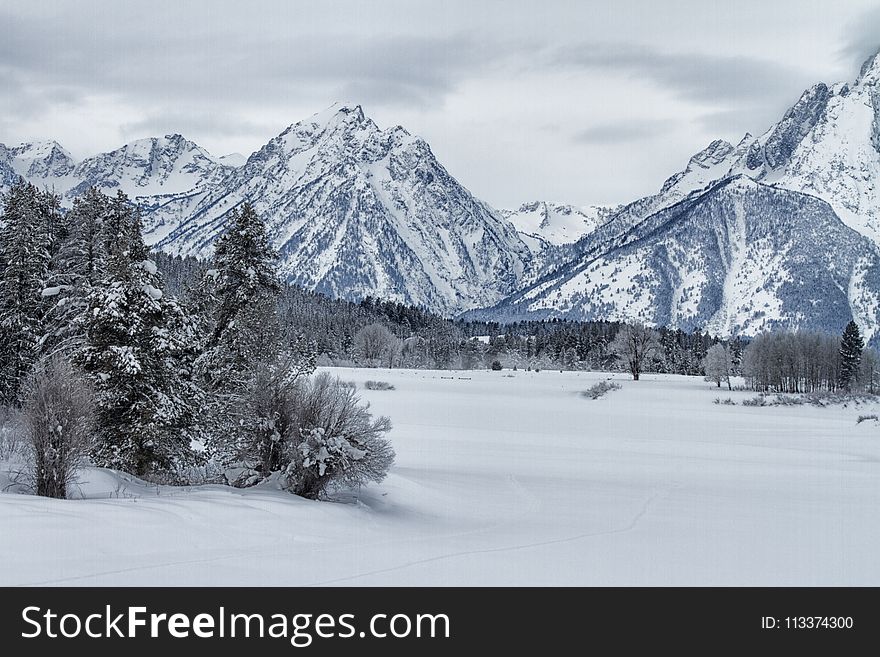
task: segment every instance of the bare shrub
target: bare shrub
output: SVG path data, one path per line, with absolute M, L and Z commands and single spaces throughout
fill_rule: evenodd
M 807 401 L 804 397 L 793 395 L 785 395 L 781 394 L 776 396 L 776 398 L 772 405 L 785 406 L 795 406 L 804 405 Z
M 713 402 L 714 404 L 719 405 L 735 405 L 735 403 L 730 397 L 723 399 L 719 398 L 715 398 Z
M 762 407 L 768 405 L 763 395 L 759 395 L 752 398 L 747 399 L 743 400 L 742 405 L 745 406 L 749 406 Z
M 592 386 L 587 390 L 582 392 L 581 395 L 594 400 L 601 397 L 610 391 L 620 389 L 620 385 L 614 382 L 600 381 L 600 382 Z
M 860 415 L 857 419 L 857 424 L 867 421 L 871 420 L 878 421 L 878 414 L 869 414 L 867 415 Z
M 25 382 L 22 411 L 23 428 L 32 452 L 33 462 L 33 487 L 36 495 L 66 499 L 69 488 L 92 446 L 94 438 L 94 410 L 93 391 L 85 379 L 78 375 L 70 364 L 63 358 L 57 356 L 37 364 Z
M 364 387 L 369 390 L 374 390 L 383 391 L 394 390 L 395 386 L 389 383 L 384 381 L 379 381 L 369 380 L 365 382 Z

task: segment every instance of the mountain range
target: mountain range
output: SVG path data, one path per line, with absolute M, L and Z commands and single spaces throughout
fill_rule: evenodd
M 509 320 L 530 318 L 633 319 L 685 329 L 702 328 L 721 335 L 748 334 L 779 326 L 839 330 L 853 316 L 869 337 L 877 335 L 880 315 L 880 55 L 867 59 L 854 82 L 812 86 L 777 122 L 757 138 L 747 133 L 736 145 L 718 139 L 692 157 L 683 170 L 669 177 L 655 194 L 615 208 L 532 201 L 516 209 L 494 209 L 473 195 L 438 162 L 427 142 L 399 126 L 382 129 L 355 104 L 339 104 L 285 129 L 252 155 L 216 157 L 180 135 L 142 139 L 78 162 L 54 140 L 0 147 L 0 187 L 8 187 L 18 176 L 61 193 L 65 207 L 92 185 L 109 192 L 121 190 L 142 208 L 146 241 L 163 251 L 207 257 L 217 236 L 225 231 L 230 210 L 249 200 L 266 219 L 286 279 L 333 296 L 356 299 L 371 295 L 418 305 L 448 316 Z

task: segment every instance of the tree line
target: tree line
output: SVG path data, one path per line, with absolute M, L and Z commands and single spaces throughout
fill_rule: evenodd
M 435 369 L 488 369 L 496 362 L 504 368 L 535 369 L 598 370 L 614 371 L 621 369 L 621 359 L 610 346 L 625 323 L 605 321 L 575 321 L 556 319 L 501 324 L 494 322 L 472 322 L 443 318 L 425 309 L 369 296 L 357 302 L 331 298 L 295 285 L 283 284 L 279 298 L 279 319 L 288 329 L 305 335 L 314 344 L 319 364 L 357 367 L 374 366 Z M 661 350 L 644 365 L 648 371 L 703 376 L 703 362 L 710 347 L 719 342 L 719 338 L 698 330 L 688 333 L 677 329 L 659 328 L 656 334 Z M 157 253 L 152 256 L 166 275 L 169 288 L 186 297 L 188 289 L 197 288 L 209 265 L 194 258 Z M 746 342 L 738 337 L 728 342 L 734 364 L 738 368 Z

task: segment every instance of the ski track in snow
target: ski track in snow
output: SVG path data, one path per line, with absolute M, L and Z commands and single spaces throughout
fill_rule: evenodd
M 588 532 L 562 538 L 483 549 L 459 551 L 418 560 L 395 566 L 336 579 L 327 580 L 309 585 L 312 586 L 324 586 L 349 582 L 366 577 L 385 574 L 412 567 L 445 560 L 475 555 L 518 551 L 574 542 L 591 538 L 629 532 L 635 529 L 638 524 L 647 514 L 652 504 L 660 497 L 672 491 L 677 486 L 673 486 L 663 491 L 656 492 L 646 499 L 639 510 L 625 526 L 606 530 Z

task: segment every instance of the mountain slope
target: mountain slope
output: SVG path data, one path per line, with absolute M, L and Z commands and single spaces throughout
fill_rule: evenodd
M 186 210 L 188 218 L 157 243 L 159 248 L 174 253 L 209 256 L 214 239 L 225 230 L 229 211 L 247 200 L 267 219 L 271 236 L 280 253 L 283 276 L 308 288 L 352 300 L 372 295 L 424 306 L 442 314 L 494 303 L 517 288 L 530 258 L 529 250 L 509 222 L 462 187 L 437 161 L 427 143 L 399 127 L 382 130 L 356 106 L 338 105 L 288 128 Z
M 569 264 L 530 288 L 512 296 L 489 311 L 469 314 L 474 317 L 563 317 L 571 319 L 639 319 L 648 323 L 686 329 L 701 328 L 720 335 L 751 334 L 778 326 L 817 328 L 840 331 L 851 315 L 857 317 L 869 338 L 875 334 L 880 323 L 880 256 L 872 242 L 843 224 L 828 204 L 814 197 L 761 184 L 743 176 L 734 176 L 646 218 L 606 250 Z

